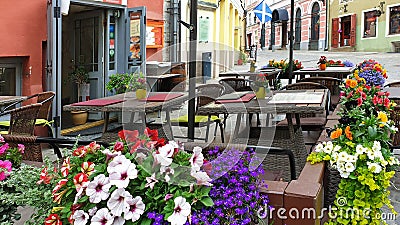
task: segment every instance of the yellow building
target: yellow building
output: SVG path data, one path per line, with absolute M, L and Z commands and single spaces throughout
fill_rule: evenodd
M 233 68 L 234 62 L 238 59 L 240 47 L 244 41 L 243 33 L 244 33 L 242 20 L 243 16 L 243 11 L 239 0 L 206 0 L 204 1 L 198 1 L 198 18 L 197 31 L 198 35 L 197 58 L 198 61 L 197 76 L 202 76 L 202 64 L 201 62 L 203 53 L 211 53 L 212 68 L 211 69 L 211 77 L 218 77 L 219 72 Z M 188 52 L 190 46 L 184 43 L 189 43 L 189 30 L 181 26 L 182 42 L 182 61 L 188 61 L 189 57 Z M 182 1 L 181 4 L 181 19 L 189 23 L 190 19 L 190 1 Z

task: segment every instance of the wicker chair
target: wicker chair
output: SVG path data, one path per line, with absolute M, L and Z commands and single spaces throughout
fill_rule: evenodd
M 227 150 L 231 149 L 242 150 L 251 148 L 255 150 L 256 154 L 260 154 L 261 158 L 266 152 L 269 155 L 264 159 L 267 159 L 273 155 L 282 155 L 288 158 L 289 161 L 289 167 L 287 167 L 288 164 L 285 164 L 285 169 L 290 171 L 290 180 L 296 180 L 295 163 L 295 157 L 292 151 L 285 149 L 273 147 L 255 146 L 242 144 L 222 143 L 201 144 L 190 142 L 187 143 L 183 143 L 183 148 L 184 146 L 185 151 L 192 151 L 194 147 L 198 146 L 203 148 L 203 153 L 207 156 L 207 152 L 218 147 L 221 152 Z M 268 174 L 272 174 L 271 172 L 280 170 L 282 168 L 275 168 L 268 163 L 264 160 L 262 163 L 264 168 Z M 270 177 L 276 180 L 275 176 L 268 176 L 267 174 L 267 178 Z M 278 180 L 282 178 L 283 177 L 278 177 Z M 278 171 L 281 172 L 283 171 Z
M 319 83 L 323 85 L 329 89 L 331 95 L 329 96 L 331 97 L 330 110 L 332 111 L 335 109 L 339 102 L 340 98 L 340 85 L 343 84 L 343 81 L 337 78 L 331 77 L 309 77 L 301 79 L 300 82 L 310 82 Z
M 49 119 L 49 114 L 52 103 L 53 100 L 55 96 L 55 92 L 49 91 L 48 92 L 44 92 L 40 93 L 30 96 L 26 99 L 12 104 L 7 106 L 4 110 L 9 110 L 13 108 L 18 104 L 25 102 L 28 100 L 33 100 L 37 103 L 41 103 L 42 105 L 38 113 L 35 124 L 37 126 L 46 126 L 48 127 L 49 135 L 53 138 L 53 134 L 51 124 L 48 119 Z M 0 126 L 3 127 L 9 127 L 10 125 L 10 121 L 0 121 Z
M 394 121 L 394 126 L 398 128 L 400 131 L 400 105 L 396 105 L 390 115 L 391 120 Z M 396 132 L 396 133 L 391 135 L 391 139 L 392 141 L 391 145 L 394 146 L 391 148 L 396 148 L 396 149 L 400 148 L 400 132 Z
M 327 119 L 329 112 L 330 100 L 330 96 L 328 96 L 328 101 L 326 107 L 326 111 L 327 112 L 322 115 L 308 114 L 302 114 L 300 115 L 301 119 L 300 118 L 301 126 L 303 131 L 321 131 L 324 129 Z M 297 82 L 299 83 L 290 84 L 282 88 L 284 91 L 284 89 L 289 90 L 297 90 L 318 89 L 328 89 L 327 87 L 319 83 L 309 82 Z M 278 122 L 277 126 L 287 126 L 287 121 L 285 118 L 285 120 Z M 292 122 L 296 123 L 296 120 Z
M 196 107 L 196 113 L 198 108 L 214 101 L 223 94 L 225 89 L 223 85 L 217 84 L 207 84 L 196 87 L 196 94 L 197 98 L 196 99 L 197 102 Z M 209 128 L 211 123 L 217 123 L 214 132 L 214 138 L 216 135 L 217 127 L 220 126 L 221 139 L 224 143 L 224 136 L 223 123 L 222 119 L 220 119 L 218 115 L 212 115 L 208 116 L 202 115 L 195 115 L 195 127 L 202 127 L 207 126 L 205 138 L 194 138 L 197 139 L 208 141 L 209 132 Z M 188 122 L 188 115 L 184 115 L 175 119 L 171 119 L 171 126 L 179 126 L 188 127 L 189 123 Z M 180 138 L 187 138 L 185 137 L 174 136 Z
M 14 109 L 3 112 L 2 115 L 10 114 L 10 124 L 8 132 L 2 132 L 2 134 L 14 135 L 25 136 L 34 136 L 34 130 L 36 118 L 43 104 L 38 103 L 33 104 Z M 23 155 L 24 160 L 36 161 L 43 162 L 42 155 L 40 144 L 25 143 L 25 152 Z M 16 143 L 12 143 L 12 145 L 16 145 Z

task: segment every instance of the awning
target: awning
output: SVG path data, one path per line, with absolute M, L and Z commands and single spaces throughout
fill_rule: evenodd
M 272 22 L 278 22 L 287 21 L 289 20 L 288 11 L 286 9 L 282 8 L 281 9 L 277 9 L 273 10 L 272 17 Z

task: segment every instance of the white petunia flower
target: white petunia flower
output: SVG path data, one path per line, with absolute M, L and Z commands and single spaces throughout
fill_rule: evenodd
M 74 225 L 86 225 L 88 221 L 89 217 L 89 215 L 85 212 L 82 210 L 78 210 L 74 212 L 72 218 L 74 221 Z
M 115 216 L 117 217 L 114 217 L 113 225 L 124 225 L 125 223 L 125 219 L 124 218 L 120 216 Z
M 350 174 L 351 173 L 345 172 L 344 172 L 340 174 L 342 176 L 340 177 L 347 178 L 348 178 Z
M 155 176 L 155 173 L 153 173 L 151 177 L 146 177 L 147 185 L 146 183 L 145 187 L 150 187 L 151 189 L 151 191 L 154 187 L 154 186 L 158 181 Z
M 315 152 L 321 152 L 323 149 L 324 148 L 322 144 L 321 143 L 319 144 L 315 147 Z
M 112 225 L 114 220 L 114 216 L 111 214 L 107 208 L 103 208 L 99 210 L 98 210 L 94 216 L 92 217 L 91 221 L 91 225 Z
M 192 156 L 189 161 L 190 161 L 193 170 L 194 169 L 195 171 L 199 171 L 202 165 L 203 165 L 204 157 L 202 153 L 202 148 L 200 147 L 194 147 Z
M 337 152 L 335 153 L 339 152 L 339 151 L 341 148 L 341 146 L 337 145 L 333 148 L 333 152 Z
M 157 153 L 154 154 L 154 158 L 155 158 L 157 163 L 161 164 L 163 166 L 167 166 L 171 165 L 172 161 L 172 157 L 174 153 L 175 148 L 175 144 L 171 143 L 169 143 L 159 148 Z
M 109 196 L 110 195 L 109 190 L 111 186 L 110 181 L 109 183 L 109 178 L 104 175 L 105 174 L 101 174 L 97 176 L 88 184 L 88 185 L 86 189 L 86 195 L 89 196 L 89 201 L 92 203 L 98 203 L 102 200 L 106 200 Z
M 338 153 L 336 152 L 332 152 L 331 156 L 331 160 L 330 161 L 336 162 L 338 158 Z
M 94 207 L 88 210 L 89 216 L 94 216 L 98 209 L 95 205 Z
M 382 169 L 382 168 L 379 164 L 375 163 L 367 162 L 368 168 L 371 172 L 376 173 L 380 173 Z
M 196 178 L 198 186 L 199 185 L 212 186 L 212 184 L 210 183 L 212 180 L 208 175 L 206 172 L 193 172 L 192 170 L 191 176 L 195 178 Z
M 353 163 L 349 162 L 348 162 L 345 164 L 346 172 L 350 173 L 354 171 L 355 169 L 355 167 Z
M 174 173 L 174 169 L 170 168 L 172 167 L 161 166 L 160 168 L 160 172 L 161 174 L 165 173 L 165 181 L 168 182 L 170 181 L 170 175 L 173 175 Z
M 132 220 L 132 222 L 134 222 L 140 219 L 140 217 L 144 212 L 145 208 L 145 204 L 143 202 L 141 197 L 139 196 L 136 197 L 127 201 L 129 205 L 128 213 L 127 211 L 124 215 L 124 219 L 127 220 Z
M 379 141 L 374 141 L 374 143 L 372 149 L 374 151 L 380 151 L 381 149 L 381 145 Z
M 117 155 L 119 156 L 115 156 L 112 161 L 108 164 L 107 168 L 107 172 L 110 174 L 114 172 L 122 170 L 121 169 L 121 167 L 125 167 L 125 165 L 130 163 L 132 162 L 123 155 Z
M 171 224 L 172 225 L 182 225 L 186 223 L 187 219 L 191 212 L 191 207 L 189 203 L 185 201 L 187 200 L 181 196 L 180 196 L 174 199 L 175 205 L 173 214 L 168 217 L 167 219 Z
M 111 213 L 115 216 L 121 216 L 121 215 L 129 210 L 129 205 L 127 202 L 128 199 L 132 198 L 132 196 L 129 192 L 122 188 L 118 188 L 112 193 L 110 198 L 107 202 L 107 207 L 110 209 Z
M 348 155 L 347 152 L 340 152 L 338 155 L 338 159 L 336 160 L 341 161 L 345 161 L 346 160 Z
M 137 172 L 136 165 L 132 163 L 129 161 L 130 162 L 123 165 L 114 168 L 112 173 L 110 173 L 109 177 L 111 185 L 115 185 L 119 188 L 126 188 L 129 184 L 130 180 L 133 179 L 137 178 L 138 170 Z

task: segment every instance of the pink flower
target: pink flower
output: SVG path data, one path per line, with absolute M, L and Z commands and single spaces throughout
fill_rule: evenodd
M 0 169 L 2 169 L 0 173 L 0 181 L 5 180 L 7 176 L 11 175 L 8 173 L 11 172 L 12 168 L 11 169 L 12 165 L 12 164 L 9 160 L 5 160 L 5 161 L 0 160 Z
M 106 200 L 109 196 L 110 195 L 109 190 L 111 186 L 110 181 L 109 183 L 109 178 L 104 175 L 105 174 L 101 174 L 97 176 L 88 184 L 88 185 L 86 189 L 86 195 L 89 196 L 89 201 L 92 203 L 98 203 L 102 200 Z
M 146 183 L 145 187 L 150 187 L 151 191 L 153 189 L 155 185 L 158 181 L 155 176 L 155 173 L 153 173 L 151 177 L 146 177 L 147 185 Z
M 123 151 L 124 149 L 124 144 L 121 142 L 117 141 L 114 146 L 114 150 L 117 151 Z
M 98 210 L 94 216 L 92 217 L 90 225 L 112 225 L 114 220 L 114 216 L 110 214 L 109 210 L 107 208 L 103 208 L 99 210 Z
M 0 143 L 4 143 L 5 142 L 4 139 L 0 133 Z
M 182 225 L 186 223 L 187 219 L 190 214 L 191 210 L 191 206 L 190 205 L 186 200 L 186 199 L 181 196 L 180 196 L 174 199 L 174 201 L 175 205 L 173 214 L 168 217 L 167 220 L 173 225 Z
M 357 98 L 357 106 L 361 106 L 363 102 L 362 98 Z
M 164 200 L 167 201 L 173 197 L 173 194 L 167 194 L 166 196 L 165 194 Z
M 115 185 L 119 188 L 126 188 L 129 184 L 130 180 L 137 178 L 138 172 L 136 168 L 136 165 L 130 162 L 128 163 L 130 164 L 124 164 L 116 169 L 115 171 L 109 174 L 109 176 L 110 184 Z
M 22 154 L 24 154 L 25 146 L 22 144 L 18 144 L 18 151 Z
M 200 147 L 194 147 L 192 156 L 189 160 L 191 164 L 193 170 L 194 169 L 195 171 L 199 171 L 202 166 L 204 161 L 204 157 L 202 153 L 202 148 Z
M 6 152 L 9 148 L 9 144 L 7 143 L 3 145 L 0 147 L 0 155 Z
M 74 219 L 74 225 L 83 225 L 87 224 L 88 218 L 89 220 L 89 215 L 85 212 L 82 210 L 78 210 L 74 213 L 73 214 L 72 218 Z

